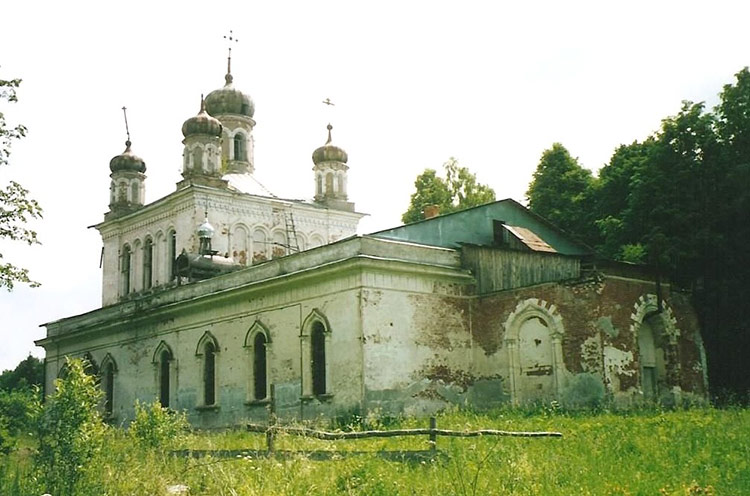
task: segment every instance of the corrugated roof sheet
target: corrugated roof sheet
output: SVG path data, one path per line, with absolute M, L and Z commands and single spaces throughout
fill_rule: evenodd
M 517 226 L 511 226 L 506 224 L 502 226 L 506 229 L 520 241 L 532 250 L 539 252 L 545 252 L 556 253 L 558 252 L 532 231 L 526 228 Z

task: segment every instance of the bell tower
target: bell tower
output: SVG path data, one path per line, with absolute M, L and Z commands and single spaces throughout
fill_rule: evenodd
M 125 215 L 137 210 L 143 206 L 145 199 L 145 176 L 146 167 L 145 162 L 131 151 L 131 144 L 126 112 L 126 107 L 123 107 L 127 136 L 126 147 L 123 153 L 112 158 L 110 162 L 110 168 L 111 172 L 109 212 L 105 213 L 105 221 Z
M 233 77 L 231 73 L 231 43 L 239 41 L 231 33 L 225 37 L 230 43 L 227 61 L 227 70 L 224 87 L 211 92 L 207 96 L 205 102 L 207 113 L 219 120 L 223 127 L 222 138 L 222 166 L 224 173 L 247 173 L 252 174 L 254 170 L 254 139 L 252 133 L 255 125 L 254 116 L 254 103 L 250 96 L 235 88 L 233 84 Z
M 328 137 L 326 143 L 314 151 L 312 157 L 314 165 L 313 169 L 315 177 L 315 201 L 335 209 L 354 211 L 354 203 L 348 201 L 347 187 L 348 155 L 343 149 L 332 144 L 331 132 L 333 127 L 328 123 Z

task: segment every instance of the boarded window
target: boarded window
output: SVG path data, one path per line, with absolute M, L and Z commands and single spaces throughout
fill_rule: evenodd
M 258 332 L 255 337 L 253 343 L 253 369 L 254 397 L 257 401 L 267 398 L 267 368 L 266 345 L 266 339 L 263 333 Z
M 214 344 L 210 340 L 205 344 L 204 351 L 204 405 L 211 405 L 215 404 L 216 397 L 215 394 L 215 374 L 216 370 L 215 365 L 215 355 L 216 349 Z
M 322 395 L 326 393 L 326 369 L 325 328 L 321 322 L 314 322 L 311 336 L 311 361 L 312 383 L 312 391 L 314 395 Z

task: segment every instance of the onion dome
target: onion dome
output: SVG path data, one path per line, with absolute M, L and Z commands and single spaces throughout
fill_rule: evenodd
M 332 144 L 331 131 L 333 127 L 329 123 L 327 127 L 328 131 L 328 138 L 326 144 L 318 148 L 313 152 L 312 159 L 315 165 L 320 163 L 329 161 L 346 163 L 348 159 L 347 153 L 342 149 Z
M 199 238 L 204 239 L 213 237 L 215 230 L 213 226 L 211 225 L 206 217 L 204 221 L 198 228 L 197 233 Z
M 233 77 L 229 71 L 225 77 L 226 84 L 223 88 L 212 91 L 206 98 L 206 109 L 210 115 L 215 116 L 226 114 L 232 114 L 241 115 L 252 118 L 254 114 L 254 103 L 250 96 L 233 87 Z
M 132 153 L 131 148 L 131 140 L 126 140 L 126 148 L 123 153 L 112 158 L 110 162 L 110 170 L 113 172 L 127 171 L 140 172 L 142 173 L 146 171 L 146 166 L 143 160 Z
M 195 116 L 188 119 L 183 123 L 182 130 L 184 137 L 195 135 L 221 136 L 222 128 L 220 121 L 219 121 L 207 113 L 205 101 L 201 94 L 201 105 L 200 112 Z

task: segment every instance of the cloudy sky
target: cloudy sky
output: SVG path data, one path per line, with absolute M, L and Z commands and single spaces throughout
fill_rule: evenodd
M 45 208 L 44 220 L 34 224 L 43 244 L 32 248 L 0 241 L 0 251 L 7 260 L 30 268 L 43 287 L 0 293 L 0 369 L 12 368 L 29 353 L 44 355 L 32 342 L 44 335 L 42 323 L 94 309 L 101 303 L 100 236 L 89 226 L 101 221 L 108 204 L 109 160 L 124 149 L 125 133 L 121 107 L 127 106 L 133 149 L 147 163 L 147 202 L 171 193 L 181 176 L 181 122 L 198 112 L 200 95 L 222 86 L 226 67 L 226 35 L 231 28 L 239 41 L 234 47 L 232 68 L 236 86 L 251 95 L 256 104 L 256 171 L 260 181 L 282 198 L 310 198 L 313 192 L 311 152 L 326 140 L 325 124 L 332 122 L 334 142 L 348 151 L 350 197 L 361 211 L 371 214 L 360 224 L 362 234 L 397 224 L 408 203 L 415 177 L 426 167 L 437 168 L 452 155 L 495 189 L 498 197 L 522 200 L 541 153 L 555 141 L 563 143 L 588 169 L 599 170 L 617 145 L 644 138 L 659 128 L 661 118 L 677 113 L 683 98 L 715 105 L 718 93 L 750 59 L 747 31 L 750 5 L 745 2 L 582 2 L 570 1 L 506 2 L 380 1 L 176 2 L 14 1 L 3 4 L 0 34 L 0 79 L 23 78 L 18 104 L 2 106 L 10 122 L 27 124 L 30 135 L 14 144 L 10 167 L 0 170 L 0 185 L 12 178 L 22 183 Z M 320 102 L 327 97 L 337 105 L 329 108 Z

